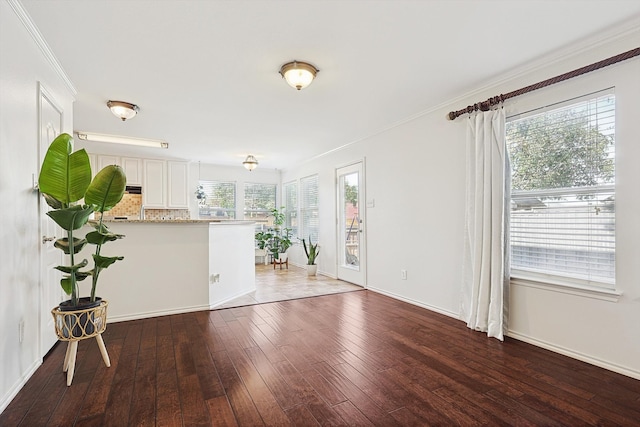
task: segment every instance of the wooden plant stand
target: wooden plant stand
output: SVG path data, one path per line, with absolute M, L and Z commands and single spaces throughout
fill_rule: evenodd
M 67 372 L 67 386 L 71 385 L 74 375 L 78 341 L 95 337 L 97 341 L 105 366 L 110 367 L 110 360 L 103 340 L 101 335 L 106 328 L 107 312 L 108 301 L 102 300 L 100 305 L 91 308 L 73 311 L 62 311 L 57 307 L 53 308 L 51 312 L 54 318 L 55 331 L 58 338 L 62 341 L 67 341 L 68 343 L 63 365 L 63 372 Z
M 280 266 L 280 270 L 282 270 L 282 265 L 286 265 L 286 269 L 288 269 L 289 268 L 288 263 L 288 256 L 287 259 L 283 261 L 278 259 L 273 259 L 273 266 L 274 270 L 276 269 L 276 265 L 278 265 Z

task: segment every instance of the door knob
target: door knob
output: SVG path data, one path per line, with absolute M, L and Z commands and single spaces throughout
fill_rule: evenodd
M 45 244 L 47 242 L 53 241 L 57 238 L 54 236 L 49 236 L 51 237 L 43 236 L 42 239 L 42 243 Z

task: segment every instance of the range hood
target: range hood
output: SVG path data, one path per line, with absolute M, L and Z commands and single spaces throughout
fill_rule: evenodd
M 125 190 L 125 194 L 142 194 L 142 187 L 140 186 L 126 186 Z

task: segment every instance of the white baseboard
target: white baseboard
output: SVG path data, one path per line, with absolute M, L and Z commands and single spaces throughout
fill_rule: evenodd
M 116 316 L 108 315 L 108 323 L 114 323 L 132 320 L 136 320 L 149 318 L 170 315 L 186 313 L 200 311 L 206 311 L 210 310 L 209 305 L 198 305 L 200 306 L 195 306 L 166 310 L 161 310 L 145 312 L 127 315 L 122 315 Z
M 603 360 L 563 347 L 545 341 L 539 340 L 517 332 L 509 330 L 506 335 L 512 338 L 564 355 L 614 372 L 640 380 L 640 371 L 639 371 L 622 366 Z
M 0 413 L 2 413 L 22 388 L 35 372 L 42 364 L 42 359 L 35 360 L 33 363 L 16 383 L 10 388 L 0 401 Z
M 454 318 L 459 321 L 459 314 L 454 312 L 437 307 L 425 304 L 421 302 L 408 298 L 386 291 L 377 288 L 369 287 L 365 289 L 378 293 L 379 293 L 404 302 L 432 311 Z
M 618 365 L 614 363 L 603 360 L 560 346 L 524 335 L 515 331 L 510 330 L 505 334 L 510 337 L 566 356 L 572 358 L 633 378 L 640 380 L 640 371 Z M 454 318 L 461 321 L 458 314 L 453 312 L 429 305 L 385 291 L 374 288 L 367 288 L 370 290 L 390 297 L 399 300 Z
M 210 310 L 216 309 L 218 307 L 230 301 L 235 299 L 246 295 L 255 291 L 255 286 L 254 288 L 246 291 L 240 292 L 229 297 L 224 299 L 224 300 L 217 302 L 214 304 L 209 305 L 207 309 Z

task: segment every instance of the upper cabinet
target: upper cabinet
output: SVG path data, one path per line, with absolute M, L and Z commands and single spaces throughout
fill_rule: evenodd
M 94 176 L 105 167 L 109 165 L 118 165 L 123 168 L 127 178 L 127 185 L 134 186 L 141 186 L 143 179 L 142 180 L 143 170 L 142 159 L 135 158 L 121 157 L 109 155 L 101 155 L 89 154 L 89 157 L 92 169 L 92 174 Z
M 152 159 L 144 159 L 103 155 L 88 154 L 94 175 L 106 166 L 114 164 L 122 167 L 126 175 L 128 186 L 142 186 L 142 203 L 145 208 L 158 209 L 189 209 L 188 184 L 188 162 L 182 161 L 172 161 Z
M 134 186 L 141 186 L 143 181 L 143 164 L 142 159 L 122 157 L 121 160 L 121 165 L 126 175 L 127 179 L 127 185 Z
M 170 161 L 143 159 L 143 204 L 145 208 L 188 209 L 188 162 L 178 161 Z
M 121 165 L 120 161 L 120 157 L 107 155 L 98 155 L 97 158 L 97 169 L 95 172 L 96 174 L 105 167 L 109 165 Z
M 143 159 L 143 206 L 146 208 L 167 208 L 166 183 L 167 179 L 166 166 L 167 161 L 159 160 Z
M 168 178 L 167 185 L 167 206 L 170 208 L 176 208 L 187 209 L 189 206 L 188 199 L 188 163 L 180 161 L 167 161 Z

